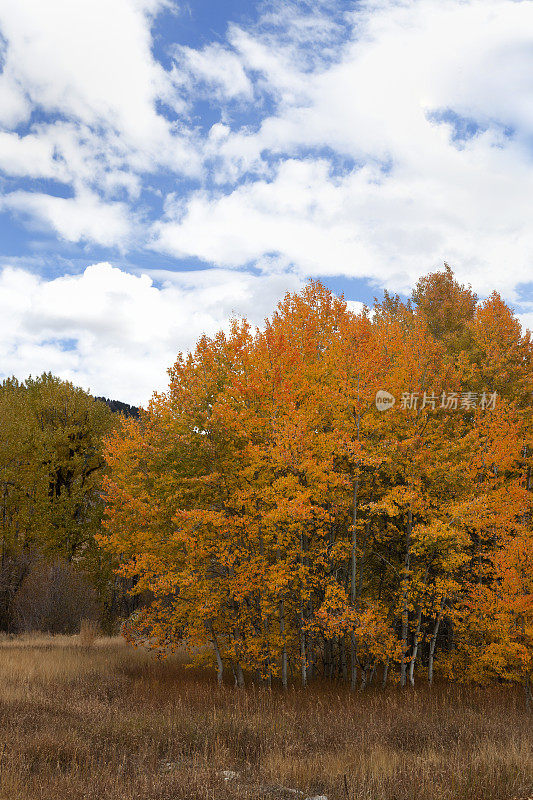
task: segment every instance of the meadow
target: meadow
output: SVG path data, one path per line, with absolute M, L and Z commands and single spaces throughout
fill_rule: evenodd
M 0 727 L 0 800 L 251 800 L 327 796 L 328 800 L 519 800 L 533 796 L 533 719 L 519 690 L 503 686 L 484 688 L 438 685 L 428 688 L 350 693 L 344 686 L 316 684 L 305 692 L 293 687 L 288 692 L 251 685 L 241 690 L 230 684 L 217 688 L 212 672 L 189 666 L 183 654 L 159 662 L 148 652 L 130 648 L 121 639 L 37 636 L 4 637 L 0 641 L 1 722 Z

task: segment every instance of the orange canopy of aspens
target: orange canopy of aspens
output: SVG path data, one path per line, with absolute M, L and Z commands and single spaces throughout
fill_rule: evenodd
M 495 293 L 483 304 L 446 269 L 421 280 L 408 304 L 387 294 L 383 302 L 358 314 L 319 283 L 311 282 L 299 294 L 288 294 L 262 328 L 254 331 L 245 320 L 233 320 L 229 332 L 202 338 L 193 353 L 176 358 L 167 393 L 155 395 L 140 422 L 128 421 L 107 443 L 108 464 L 106 533 L 100 543 L 119 559 L 120 569 L 151 602 L 124 626 L 126 635 L 164 652 L 185 643 L 197 658 L 216 665 L 220 682 L 225 672 L 241 685 L 247 673 L 287 686 L 297 675 L 304 685 L 315 677 L 350 681 L 353 687 L 394 677 L 404 686 L 424 670 L 431 682 L 436 667 L 450 677 L 521 679 L 530 692 L 533 612 L 531 499 L 533 346 L 507 306 Z M 397 399 L 391 410 L 378 411 L 374 398 L 384 388 Z M 458 408 L 444 407 L 443 395 L 457 394 Z M 485 399 L 497 391 L 497 399 L 487 409 Z M 405 401 L 418 394 L 418 404 Z

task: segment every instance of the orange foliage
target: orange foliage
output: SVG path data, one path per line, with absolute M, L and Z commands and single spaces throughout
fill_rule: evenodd
M 525 397 L 531 390 L 531 341 L 496 295 L 480 307 L 470 291 L 456 285 L 449 271 L 423 280 L 414 293 L 414 307 L 389 296 L 373 312 L 355 313 L 319 283 L 310 283 L 300 294 L 287 294 L 263 329 L 253 331 L 246 321 L 234 321 L 228 334 L 200 340 L 193 354 L 177 357 L 166 394 L 155 395 L 139 422 L 128 422 L 107 444 L 107 533 L 100 542 L 119 558 L 122 574 L 136 579 L 136 591 L 150 591 L 154 603 L 130 622 L 129 630 L 162 652 L 185 642 L 198 657 L 216 663 L 220 679 L 225 668 L 241 683 L 244 670 L 254 671 L 267 681 L 299 672 L 304 683 L 317 673 L 368 683 L 381 663 L 384 680 L 396 665 L 402 684 L 424 663 L 432 677 L 434 658 L 452 675 L 454 658 L 491 661 L 493 673 L 513 678 L 531 668 L 531 587 L 525 579 L 524 565 L 531 556 L 530 489 L 523 481 L 531 447 L 531 419 Z M 467 407 L 451 410 L 440 407 L 441 392 L 490 392 L 501 395 L 493 411 Z M 399 397 L 416 392 L 438 399 L 433 405 L 401 408 Z M 502 598 L 505 634 L 496 634 L 488 621 L 498 597 Z M 398 400 L 390 411 L 377 411 L 374 400 L 379 389 L 389 390 Z M 443 287 L 452 285 L 445 308 L 441 308 Z M 458 631 L 469 634 L 457 644 Z

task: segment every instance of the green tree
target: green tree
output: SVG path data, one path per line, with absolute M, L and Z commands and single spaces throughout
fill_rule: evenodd
M 14 597 L 32 564 L 37 558 L 54 559 L 60 558 L 85 571 L 103 588 L 110 576 L 108 563 L 96 546 L 94 536 L 100 527 L 102 511 L 101 482 L 105 464 L 102 455 L 103 437 L 117 425 L 117 419 L 104 403 L 94 400 L 90 394 L 49 374 L 44 374 L 38 378 L 19 382 L 11 377 L 0 384 L 1 435 L 0 440 L 0 514 L 1 558 L 0 581 L 0 626 L 10 627 L 10 611 Z

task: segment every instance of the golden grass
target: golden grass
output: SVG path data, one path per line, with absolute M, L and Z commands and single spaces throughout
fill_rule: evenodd
M 511 800 L 533 795 L 533 717 L 524 710 L 521 693 L 502 687 L 485 690 L 441 686 L 429 690 L 373 692 L 352 695 L 342 687 L 312 687 L 306 694 L 295 688 L 286 695 L 258 687 L 238 691 L 229 685 L 218 690 L 210 673 L 187 668 L 181 656 L 160 664 L 147 653 L 127 647 L 120 639 L 99 638 L 88 648 L 77 637 L 22 636 L 0 638 L 0 800 L 250 800 L 304 797 L 325 794 L 331 800 Z M 237 778 L 223 773 L 229 770 L 239 774 Z

